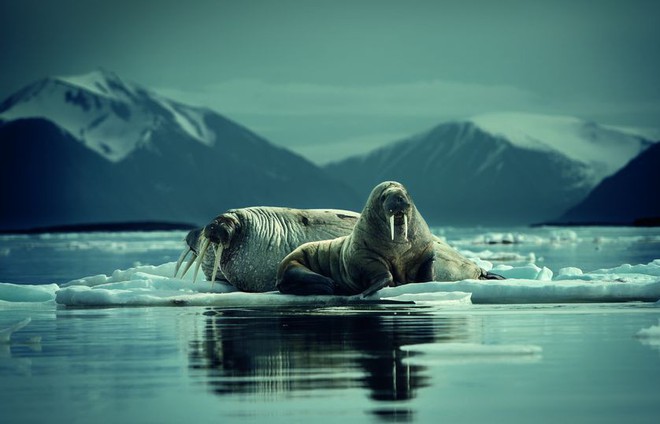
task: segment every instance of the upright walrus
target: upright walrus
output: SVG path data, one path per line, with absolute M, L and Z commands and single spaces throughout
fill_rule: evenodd
M 284 258 L 279 266 L 277 276 L 277 287 L 282 293 L 303 295 L 324 294 L 352 295 L 361 293 L 368 295 L 383 287 L 430 281 L 452 281 L 466 279 L 486 279 L 498 277 L 488 273 L 433 236 L 426 222 L 418 211 L 405 187 L 400 182 L 382 182 L 373 189 L 361 214 L 351 234 L 333 239 L 303 244 Z

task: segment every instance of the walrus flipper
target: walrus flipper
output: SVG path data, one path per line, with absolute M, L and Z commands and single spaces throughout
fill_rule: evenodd
M 335 294 L 336 288 L 336 283 L 331 279 L 312 271 L 300 263 L 296 261 L 290 264 L 283 272 L 279 279 L 277 287 L 281 293 L 299 295 L 331 295 Z
M 385 287 L 390 286 L 392 282 L 391 274 L 389 277 L 383 278 L 377 281 L 371 285 L 365 290 L 359 294 L 359 298 L 365 298 L 375 293 L 381 289 Z
M 502 280 L 506 279 L 506 278 L 498 274 L 489 272 L 487 271 L 483 271 L 481 277 L 478 279 L 483 280 Z
M 421 265 L 417 273 L 416 280 L 415 282 L 427 282 L 434 281 L 435 279 L 434 267 L 435 259 L 432 255 L 428 260 Z

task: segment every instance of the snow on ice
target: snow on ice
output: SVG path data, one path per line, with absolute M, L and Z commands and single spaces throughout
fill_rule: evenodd
M 541 268 L 533 264 L 518 266 L 487 264 L 489 269 L 504 276 L 507 280 L 467 280 L 455 282 L 432 282 L 385 288 L 365 300 L 369 302 L 402 302 L 425 306 L 460 305 L 474 303 L 537 303 L 658 301 L 660 297 L 660 258 L 647 264 L 627 265 L 585 273 L 578 268 L 562 268 L 556 275 L 546 267 Z M 252 306 L 343 305 L 361 301 L 354 298 L 323 296 L 300 297 L 273 292 L 265 293 L 245 293 L 236 291 L 232 286 L 219 282 L 199 281 L 193 284 L 192 277 L 173 278 L 175 262 L 171 262 L 157 266 L 147 265 L 116 271 L 111 275 L 96 275 L 74 280 L 65 284 L 34 285 L 0 284 L 0 304 L 4 307 L 27 302 L 76 306 L 146 306 L 189 305 L 239 307 Z

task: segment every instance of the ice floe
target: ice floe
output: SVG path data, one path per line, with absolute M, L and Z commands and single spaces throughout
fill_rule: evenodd
M 260 306 L 292 306 L 305 305 L 332 306 L 365 303 L 396 303 L 426 306 L 466 305 L 472 303 L 545 303 L 641 301 L 656 302 L 660 299 L 660 259 L 647 264 L 627 265 L 587 272 L 575 267 L 562 268 L 556 275 L 548 268 L 531 264 L 516 266 L 501 264 L 496 266 L 484 261 L 491 271 L 505 276 L 506 280 L 466 280 L 454 282 L 431 282 L 384 288 L 367 299 L 326 296 L 299 297 L 275 292 L 261 293 L 244 293 L 225 283 L 204 281 L 192 282 L 192 276 L 173 278 L 175 263 L 171 262 L 156 266 L 144 265 L 116 271 L 110 275 L 94 275 L 74 280 L 64 284 L 33 285 L 0 283 L 0 305 L 7 306 L 29 303 L 56 304 L 72 306 L 129 306 L 206 305 L 233 307 Z

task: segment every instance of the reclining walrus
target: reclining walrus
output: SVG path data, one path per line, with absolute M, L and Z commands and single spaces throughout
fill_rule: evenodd
M 262 292 L 274 290 L 277 268 L 281 260 L 290 252 L 305 242 L 330 239 L 349 234 L 357 221 L 359 214 L 350 211 L 327 209 L 298 209 L 275 207 L 251 207 L 230 210 L 218 216 L 204 228 L 191 231 L 186 238 L 187 247 L 182 254 L 177 264 L 175 276 L 186 256 L 192 253 L 192 258 L 184 269 L 182 275 L 196 262 L 195 279 L 200 266 L 209 281 L 226 281 L 240 290 L 248 292 Z

